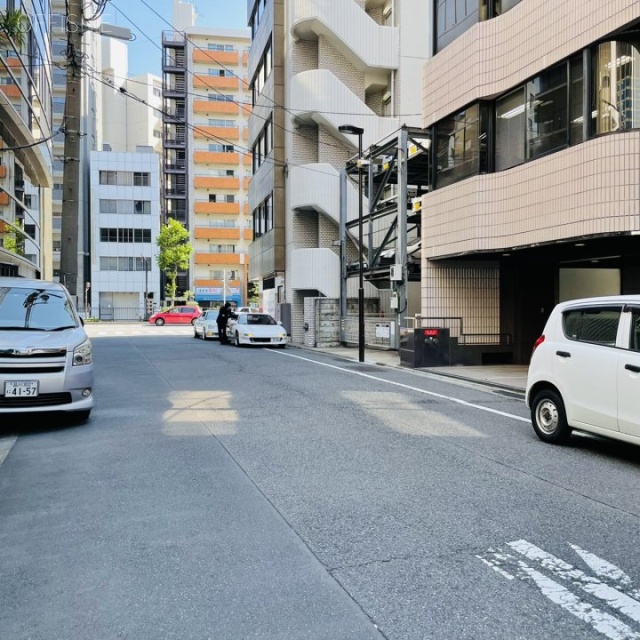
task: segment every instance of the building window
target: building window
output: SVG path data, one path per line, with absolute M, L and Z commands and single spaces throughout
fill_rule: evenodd
M 133 186 L 150 186 L 150 173 L 146 172 L 133 172 Z
M 541 74 L 527 83 L 527 111 L 526 115 L 527 131 L 527 159 L 533 159 L 546 154 L 552 151 L 566 147 L 568 143 L 567 127 L 568 123 L 567 84 L 567 65 L 564 63 Z
M 118 201 L 114 199 L 99 199 L 99 212 L 102 214 L 112 214 L 118 212 Z
M 151 243 L 151 229 L 116 228 L 100 228 L 100 242 L 119 243 Z
M 236 50 L 235 46 L 233 45 L 228 45 L 212 43 L 208 43 L 207 47 L 208 47 L 209 50 L 220 51 L 232 52 Z
M 227 145 L 215 143 L 207 145 L 210 152 L 233 153 L 235 149 L 234 145 Z
M 602 43 L 594 49 L 592 56 L 593 77 L 592 82 L 592 130 L 595 135 L 640 127 L 640 93 L 638 89 L 640 82 L 640 41 L 614 41 Z
M 230 128 L 237 126 L 237 122 L 233 120 L 219 119 L 208 119 L 208 125 L 213 127 L 217 127 Z
M 273 148 L 273 122 L 270 116 L 264 127 L 258 136 L 252 148 L 253 168 L 254 174 L 262 164 Z
M 135 214 L 139 214 L 150 215 L 151 213 L 151 202 L 149 201 L 138 200 L 133 202 L 134 206 L 133 209 Z
M 478 22 L 494 18 L 505 13 L 521 2 L 521 0 L 435 0 L 436 24 L 436 52 L 441 50 Z
M 128 200 L 104 199 L 99 199 L 99 213 L 104 214 L 151 214 L 151 202 L 149 201 L 138 200 L 134 201 Z
M 584 72 L 583 57 L 580 55 L 571 59 L 569 69 L 569 78 L 570 82 L 569 95 L 569 128 L 570 144 L 577 144 L 584 141 L 584 134 L 585 108 L 583 96 L 584 76 Z
M 525 140 L 524 136 L 525 126 L 525 109 L 524 88 L 520 88 L 500 99 L 496 103 L 496 143 L 495 166 L 497 172 L 520 164 L 525 161 Z
M 272 195 L 269 195 L 253 212 L 253 231 L 254 239 L 256 239 L 273 229 Z
M 271 38 L 269 39 L 257 67 L 251 84 L 253 104 L 255 105 L 258 97 L 262 92 L 264 87 L 273 67 L 272 44 Z
M 475 104 L 453 116 L 439 123 L 435 128 L 437 162 L 436 167 L 436 187 L 443 187 L 473 175 L 487 172 L 487 109 L 486 105 Z

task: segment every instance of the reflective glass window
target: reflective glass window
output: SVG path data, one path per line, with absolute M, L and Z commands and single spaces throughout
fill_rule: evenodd
M 527 159 L 532 159 L 566 146 L 568 142 L 567 127 L 567 64 L 562 64 L 541 74 L 527 83 Z
M 524 88 L 521 88 L 496 101 L 496 140 L 495 167 L 497 171 L 506 169 L 522 163 L 525 159 L 525 111 Z
M 611 41 L 599 45 L 593 52 L 592 127 L 593 134 L 600 134 L 640 127 L 640 42 L 632 41 Z
M 480 105 L 476 104 L 438 123 L 435 128 L 437 161 L 436 166 L 436 187 L 442 187 L 448 185 L 473 175 L 486 171 L 486 124 L 482 122 Z

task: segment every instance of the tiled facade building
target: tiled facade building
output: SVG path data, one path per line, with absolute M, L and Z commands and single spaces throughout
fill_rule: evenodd
M 465 333 L 488 343 L 501 343 L 503 362 L 525 363 L 553 305 L 562 300 L 600 294 L 637 293 L 640 289 L 640 174 L 638 170 L 640 114 L 640 3 L 636 0 L 570 0 L 560 3 L 543 0 L 478 0 L 463 5 L 455 0 L 439 0 L 432 2 L 433 55 L 424 67 L 423 125 L 433 131 L 433 190 L 422 198 L 422 315 L 437 318 L 460 317 Z

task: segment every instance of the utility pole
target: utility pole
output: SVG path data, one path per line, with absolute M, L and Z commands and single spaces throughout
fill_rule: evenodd
M 85 229 L 89 219 L 84 219 L 81 210 L 82 199 L 81 186 L 81 141 L 83 134 L 81 128 L 83 101 L 83 36 L 88 30 L 101 35 L 127 41 L 132 39 L 130 30 L 116 25 L 100 24 L 99 28 L 93 28 L 85 24 L 83 9 L 84 0 L 67 0 L 66 30 L 67 34 L 67 69 L 64 120 L 63 200 L 62 205 L 61 230 L 60 280 L 67 287 L 77 304 L 80 291 L 77 284 L 85 281 L 85 247 L 79 248 L 79 229 Z
M 78 241 L 80 218 L 80 146 L 81 134 L 80 130 L 82 102 L 82 41 L 84 30 L 82 0 L 67 0 L 68 13 L 66 17 L 67 45 L 67 74 L 64 119 L 64 133 L 65 137 L 64 148 L 63 195 L 61 226 L 60 278 L 77 301 L 79 261 Z

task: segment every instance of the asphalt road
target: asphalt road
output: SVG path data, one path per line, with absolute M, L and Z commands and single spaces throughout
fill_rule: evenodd
M 515 640 L 582 639 L 640 640 L 640 555 L 637 551 L 640 517 L 640 448 L 576 434 L 567 448 L 545 445 L 535 437 L 522 400 L 503 393 L 440 380 L 414 372 L 357 363 L 299 349 L 242 349 L 193 339 L 191 328 L 142 326 L 129 334 L 92 327 L 97 373 L 97 406 L 88 424 L 71 427 L 50 418 L 29 429 L 25 420 L 3 420 L 0 429 L 0 640 L 229 640 L 264 639 Z

